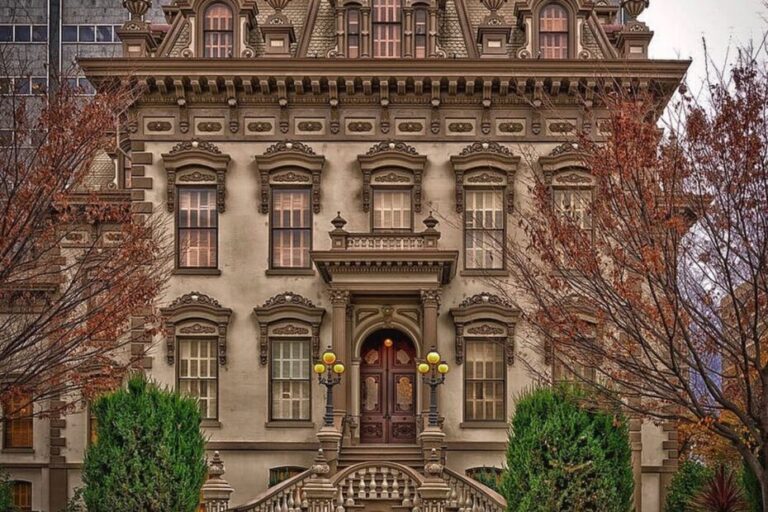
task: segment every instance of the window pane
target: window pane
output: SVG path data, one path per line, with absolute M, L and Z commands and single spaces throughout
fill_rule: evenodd
M 93 26 L 81 25 L 78 30 L 78 37 L 80 42 L 95 42 L 95 31 Z
M 12 483 L 11 490 L 12 502 L 16 509 L 24 512 L 32 510 L 32 486 L 30 482 L 16 481 Z
M 278 189 L 273 191 L 271 224 L 272 230 L 272 266 L 280 267 L 306 268 L 310 266 L 309 253 L 311 245 L 311 224 L 310 189 Z
M 373 199 L 374 203 L 373 214 L 374 221 L 373 225 L 374 229 L 411 229 L 411 190 L 374 190 Z
M 31 27 L 28 25 L 15 25 L 15 42 L 31 42 Z
M 15 90 L 17 94 L 26 95 L 31 94 L 31 80 L 28 78 L 24 78 L 16 77 L 14 81 Z
M 504 262 L 504 235 L 505 213 L 503 203 L 503 189 L 497 190 L 465 190 L 465 267 L 471 269 L 502 269 Z
M 568 14 L 565 8 L 557 4 L 552 4 L 547 6 L 541 11 L 539 33 L 539 44 L 542 57 L 548 59 L 564 59 L 568 58 L 568 41 L 569 23 Z
M 272 419 L 279 420 L 310 420 L 310 369 L 309 340 L 271 339 L 272 362 L 271 367 L 271 389 L 272 398 L 271 409 Z
M 589 210 L 591 206 L 591 189 L 555 189 L 554 194 L 555 207 L 563 218 L 569 218 L 578 226 L 582 229 L 591 229 L 591 218 L 589 214 Z
M 75 25 L 64 25 L 62 28 L 62 42 L 78 42 L 78 27 Z
M 217 395 L 218 377 L 217 340 L 209 338 L 178 339 L 179 349 L 179 388 L 180 392 L 198 399 L 201 412 L 204 419 L 215 419 L 217 415 Z
M 31 89 L 33 94 L 44 94 L 47 90 L 47 78 L 37 77 L 39 78 L 32 78 L 31 83 Z
M 4 442 L 3 446 L 6 448 L 33 448 L 33 425 L 31 397 L 26 395 L 14 398 L 3 404 L 4 416 Z
M 178 229 L 179 267 L 191 267 L 214 268 L 218 267 L 217 256 L 217 209 L 215 196 L 216 192 L 214 188 L 193 188 L 179 187 L 178 192 Z
M 32 29 L 32 42 L 46 42 L 48 39 L 48 27 L 44 25 L 35 25 Z
M 373 5 L 372 13 L 373 17 L 373 53 L 374 57 L 399 57 L 401 54 L 401 17 L 402 13 L 401 8 L 401 0 L 376 0 Z
M 233 48 L 233 15 L 231 9 L 225 4 L 218 3 L 210 6 L 206 9 L 204 24 L 204 56 L 209 57 L 218 58 L 231 57 Z
M 0 25 L 0 42 L 13 42 L 13 25 Z
M 504 338 L 490 340 L 467 340 L 466 350 L 465 383 L 465 416 L 467 420 L 505 421 L 505 404 L 506 400 L 505 389 Z
M 112 25 L 101 25 L 96 27 L 96 42 L 112 42 L 113 38 L 112 29 Z

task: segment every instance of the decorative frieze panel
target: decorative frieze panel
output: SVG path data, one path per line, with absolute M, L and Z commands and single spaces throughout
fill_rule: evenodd
M 375 186 L 400 185 L 411 185 L 413 189 L 413 199 L 414 211 L 417 213 L 421 212 L 422 202 L 422 178 L 426 163 L 426 156 L 418 154 L 415 148 L 403 142 L 397 141 L 386 141 L 377 144 L 370 148 L 366 154 L 358 156 L 358 162 L 363 175 L 363 210 L 368 213 L 371 207 L 372 189 Z
M 514 364 L 515 356 L 515 343 L 514 338 L 515 326 L 520 317 L 520 310 L 507 300 L 496 295 L 484 292 L 467 298 L 458 306 L 450 310 L 455 325 L 455 356 L 457 364 L 463 364 L 465 356 L 466 345 L 465 338 L 478 338 L 493 339 L 504 345 L 506 363 L 510 365 Z
M 455 174 L 455 189 L 456 209 L 457 213 L 464 213 L 464 190 L 468 187 L 487 187 L 504 189 L 508 211 L 512 212 L 514 205 L 514 179 L 521 157 L 514 156 L 508 148 L 496 142 L 476 142 L 464 148 L 459 155 L 450 158 Z
M 226 122 L 224 118 L 195 118 L 194 125 L 195 134 L 199 136 L 204 136 L 223 135 Z
M 144 132 L 151 134 L 164 134 L 173 133 L 175 128 L 175 117 L 146 117 L 143 119 L 144 125 Z
M 191 292 L 177 298 L 169 306 L 160 309 L 166 341 L 166 356 L 168 364 L 173 365 L 176 357 L 177 335 L 210 337 L 214 335 L 217 339 L 219 365 L 227 365 L 227 330 L 232 310 L 224 307 L 214 298 L 198 292 Z
M 193 140 L 179 143 L 168 153 L 162 155 L 167 177 L 167 210 L 174 213 L 176 205 L 176 184 L 206 184 L 215 185 L 217 190 L 217 208 L 220 213 L 225 212 L 226 182 L 226 174 L 230 157 L 221 153 L 220 148 L 209 142 Z
M 294 121 L 294 130 L 297 135 L 324 135 L 326 132 L 326 122 L 324 118 L 296 118 Z
M 259 328 L 259 357 L 261 365 L 266 365 L 269 359 L 269 339 L 275 337 L 297 337 L 311 339 L 313 361 L 318 359 L 320 350 L 320 329 L 325 310 L 316 306 L 308 299 L 300 295 L 290 292 L 284 292 L 269 299 L 260 307 L 254 308 L 254 312 Z
M 345 131 L 347 135 L 373 135 L 376 122 L 376 118 L 347 118 L 345 121 Z
M 547 134 L 553 136 L 573 136 L 576 134 L 577 124 L 577 119 L 550 119 L 546 121 Z
M 445 124 L 446 128 L 445 133 L 449 136 L 471 136 L 476 134 L 476 120 L 473 118 L 445 118 Z
M 321 174 L 325 160 L 323 156 L 316 155 L 312 148 L 300 142 L 290 141 L 284 141 L 272 145 L 261 155 L 255 157 L 260 181 L 260 210 L 264 215 L 270 212 L 271 186 L 290 184 L 309 187 L 311 192 L 313 210 L 316 214 L 320 212 Z
M 505 136 L 522 137 L 526 135 L 526 130 L 527 120 L 523 118 L 504 118 L 500 119 L 496 119 L 496 131 L 498 135 Z
M 256 135 L 263 136 L 275 134 L 275 118 L 271 117 L 247 117 L 244 119 L 245 133 L 248 135 Z

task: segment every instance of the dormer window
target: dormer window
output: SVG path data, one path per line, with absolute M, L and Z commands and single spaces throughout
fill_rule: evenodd
M 567 59 L 569 55 L 569 18 L 567 10 L 560 4 L 554 3 L 546 6 L 541 10 L 539 21 L 539 49 L 541 57 L 545 59 Z
M 401 56 L 402 28 L 402 0 L 374 0 L 372 11 L 373 16 L 372 20 L 373 36 L 373 56 L 377 58 L 392 58 Z
M 223 3 L 214 3 L 205 10 L 203 34 L 204 38 L 204 57 L 211 58 L 231 57 L 233 54 L 234 32 L 234 24 L 233 13 L 230 7 Z
M 427 25 L 428 15 L 427 10 L 424 6 L 414 8 L 414 58 L 426 58 L 427 54 Z
M 356 7 L 348 9 L 347 18 L 347 56 L 351 58 L 356 58 L 360 57 L 360 36 L 361 16 L 360 9 Z

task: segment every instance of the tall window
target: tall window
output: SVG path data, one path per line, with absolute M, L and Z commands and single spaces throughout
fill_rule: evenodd
M 216 187 L 178 187 L 178 232 L 179 256 L 178 267 L 183 268 L 217 268 L 218 264 L 217 257 L 218 216 L 216 202 Z
M 32 511 L 32 485 L 30 482 L 20 481 L 15 481 L 12 483 L 11 490 L 12 502 L 15 507 L 14 510 L 21 512 Z
M 22 395 L 11 399 L 3 404 L 3 448 L 27 448 L 31 449 L 33 446 L 33 423 L 31 397 L 26 395 Z
M 271 420 L 310 420 L 310 340 L 280 339 L 272 339 L 271 344 Z
M 197 398 L 203 419 L 218 419 L 218 377 L 217 340 L 213 338 L 183 338 L 178 340 L 179 348 L 179 369 L 178 373 L 179 391 L 184 394 Z
M 466 341 L 465 384 L 465 421 L 505 421 L 505 387 L 505 372 L 504 349 L 501 343 L 488 340 L 478 339 L 474 340 L 470 339 Z
M 272 204 L 272 267 L 277 268 L 310 268 L 309 252 L 311 247 L 311 224 L 310 189 L 273 189 Z
M 214 58 L 231 57 L 233 52 L 234 30 L 234 26 L 232 10 L 226 5 L 222 3 L 214 3 L 206 9 L 204 17 L 204 56 Z
M 414 54 L 415 58 L 425 58 L 427 54 L 427 10 L 423 7 L 418 7 L 414 9 Z
M 555 207 L 561 215 L 571 218 L 576 225 L 585 230 L 591 229 L 591 219 L 589 211 L 591 205 L 592 197 L 591 189 L 554 189 L 554 195 Z
M 373 56 L 379 58 L 392 58 L 401 56 L 402 20 L 401 0 L 375 0 L 373 5 L 372 14 L 373 42 Z
M 350 8 L 347 13 L 347 56 L 351 58 L 358 58 L 360 55 L 360 25 L 361 17 L 359 8 Z
M 478 190 L 466 189 L 465 194 L 465 268 L 470 269 L 502 269 L 504 264 L 504 233 L 505 213 L 503 203 L 503 193 L 498 190 Z
M 540 15 L 539 40 L 539 47 L 542 58 L 549 59 L 567 59 L 569 51 L 569 32 L 568 27 L 569 23 L 568 14 L 565 8 L 558 4 L 550 4 L 543 8 Z
M 373 226 L 374 230 L 410 230 L 412 226 L 412 194 L 410 189 L 406 190 L 389 190 L 375 189 L 373 193 Z

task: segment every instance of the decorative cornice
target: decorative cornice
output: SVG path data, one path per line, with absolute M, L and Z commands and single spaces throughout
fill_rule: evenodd
M 370 156 L 385 152 L 393 151 L 415 156 L 419 155 L 417 151 L 414 147 L 409 145 L 404 142 L 400 141 L 388 140 L 390 141 L 383 141 L 373 146 L 366 152 L 366 156 Z
M 466 156 L 471 154 L 484 152 L 493 153 L 509 156 L 513 156 L 511 152 L 506 146 L 503 146 L 497 142 L 493 141 L 485 141 L 483 142 L 476 142 L 462 149 L 458 156 Z
M 316 155 L 313 149 L 304 143 L 296 141 L 280 141 L 267 148 L 263 155 L 270 155 L 282 152 L 291 151 L 303 153 L 309 155 Z
M 205 305 L 214 308 L 222 308 L 221 304 L 215 299 L 209 296 L 196 291 L 194 291 L 183 295 L 174 300 L 168 307 L 168 310 L 190 305 Z
M 175 145 L 168 154 L 172 155 L 186 151 L 192 151 L 196 150 L 203 151 L 213 154 L 218 155 L 222 154 L 221 150 L 214 144 L 208 141 L 199 141 L 195 139 L 187 141 L 183 141 Z
M 491 304 L 511 309 L 515 307 L 507 300 L 494 294 L 484 293 L 480 293 L 467 298 L 459 304 L 458 308 L 466 308 L 475 305 Z
M 269 308 L 277 306 L 291 304 L 304 306 L 310 308 L 315 308 L 316 306 L 308 299 L 298 294 L 287 291 L 269 298 L 261 307 L 264 308 Z
M 568 141 L 561 144 L 555 148 L 550 152 L 549 156 L 553 157 L 558 156 L 565 154 L 572 153 L 579 153 L 580 151 L 577 144 L 572 142 Z

